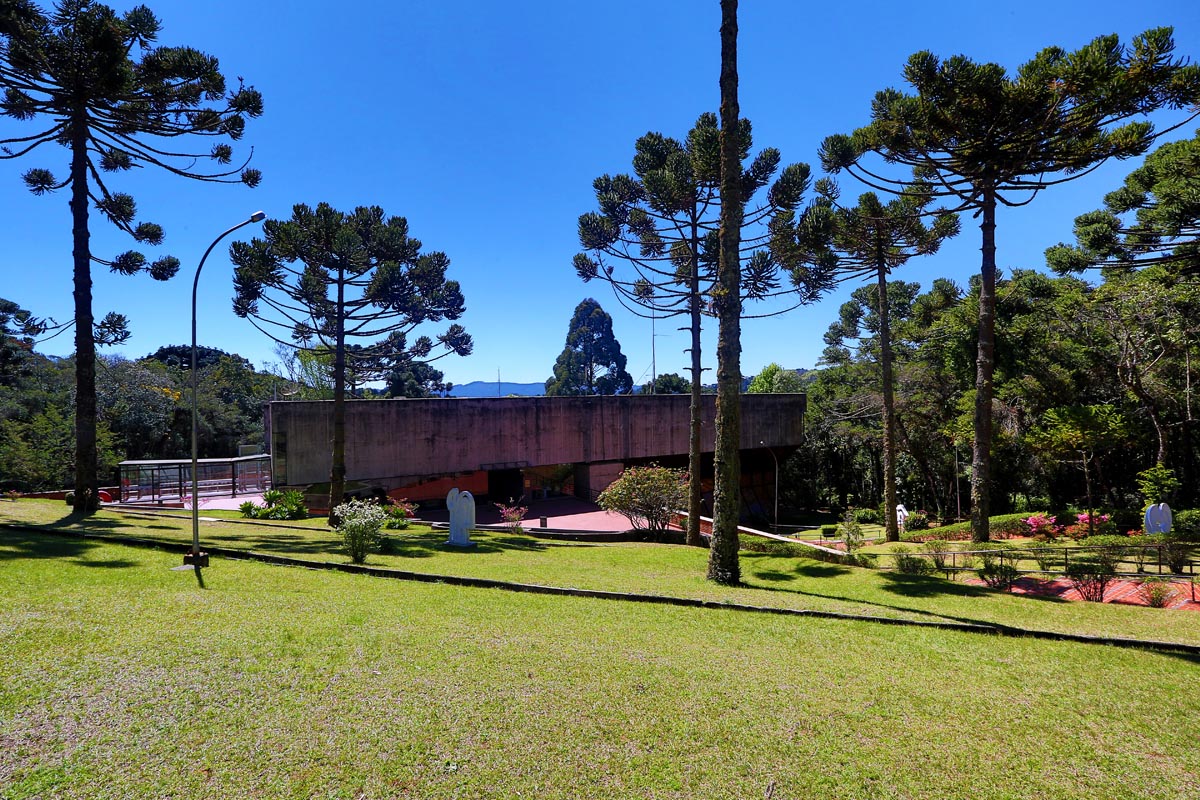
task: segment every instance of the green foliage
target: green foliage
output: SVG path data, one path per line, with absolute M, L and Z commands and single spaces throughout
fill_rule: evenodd
M 1115 570 L 1120 558 L 1119 550 L 1115 548 L 1107 548 L 1071 558 L 1065 569 L 1066 576 L 1083 599 L 1090 602 L 1102 602 L 1106 588 L 1115 578 Z
M 232 244 L 229 257 L 235 266 L 233 311 L 240 317 L 258 319 L 272 329 L 290 330 L 290 338 L 275 341 L 313 354 L 332 353 L 333 421 L 331 497 L 341 497 L 345 473 L 344 401 L 348 385 L 381 377 L 391 365 L 429 358 L 436 345 L 445 354 L 469 355 L 474 344 L 462 325 L 452 323 L 435 341 L 424 335 L 409 343 L 407 336 L 422 325 L 459 319 L 466 309 L 458 281 L 446 279 L 449 259 L 443 252 L 422 252 L 422 242 L 410 236 L 407 219 L 397 216 L 386 217 L 382 208 L 361 206 L 347 215 L 322 202 L 315 209 L 303 204 L 294 205 L 291 219 L 265 221 L 262 238 Z M 369 344 L 355 348 L 346 339 L 363 339 Z
M 553 376 L 546 381 L 546 396 L 629 394 L 632 390 L 632 378 L 626 370 L 627 361 L 612 331 L 612 319 L 595 300 L 587 298 L 577 306 L 569 325 L 565 347 L 555 363 Z
M 921 552 L 928 554 L 930 563 L 935 570 L 946 573 L 949 562 L 948 556 L 951 549 L 948 542 L 943 540 L 934 539 L 923 542 L 920 548 Z
M 977 575 L 991 588 L 1007 590 L 1012 586 L 1019 577 L 1016 565 L 1016 551 L 994 543 L 984 542 L 978 542 L 972 546 L 978 553 L 979 565 Z
M 1174 471 L 1161 464 L 1155 464 L 1154 466 L 1137 473 L 1137 482 L 1138 490 L 1145 505 L 1165 502 L 1172 499 L 1175 493 L 1181 486 L 1181 482 L 1176 476 Z
M 388 516 L 383 526 L 390 530 L 404 530 L 409 528 L 417 506 L 406 500 L 389 499 L 383 507 Z
M 1139 596 L 1152 608 L 1165 608 L 1175 596 L 1176 592 L 1169 579 L 1155 576 L 1144 578 L 1138 587 Z
M 941 539 L 951 541 L 963 541 L 971 538 L 971 522 L 965 521 L 920 531 L 911 530 L 906 532 L 901 539 L 906 542 L 920 542 L 932 539 Z M 1028 532 L 1023 520 L 1028 516 L 1024 513 L 999 515 L 990 518 L 989 525 L 994 538 L 1000 539 L 1024 536 Z
M 601 508 L 619 513 L 626 517 L 635 529 L 646 530 L 656 535 L 667 529 L 672 513 L 681 510 L 687 502 L 688 476 L 680 470 L 651 465 L 644 467 L 632 467 L 625 470 L 622 475 L 600 494 L 596 501 Z
M 798 393 L 803 391 L 803 383 L 796 370 L 786 370 L 776 363 L 772 362 L 751 380 L 746 393 Z
M 389 515 L 379 504 L 369 501 L 354 499 L 337 506 L 332 510 L 332 515 L 338 520 L 335 528 L 342 538 L 346 549 L 353 563 L 358 564 L 364 563 L 369 552 L 379 549 L 381 538 L 380 532 Z
M 1200 543 L 1200 510 L 1186 509 L 1174 513 L 1172 521 L 1172 532 L 1175 538 L 1180 540 Z
M 866 524 L 877 525 L 882 523 L 882 517 L 881 513 L 878 509 L 870 508 L 856 508 L 854 511 L 856 520 L 862 524 Z
M 864 537 L 861 526 L 857 519 L 853 509 L 847 509 L 838 527 L 838 536 L 844 543 L 848 553 L 853 553 L 863 545 Z
M 659 374 L 653 381 L 642 385 L 640 389 L 642 394 L 665 395 L 670 394 L 689 394 L 691 390 L 691 384 L 687 379 L 676 373 Z
M 243 517 L 255 519 L 276 520 L 296 520 L 308 518 L 308 512 L 305 506 L 303 493 L 295 490 L 278 490 L 272 489 L 263 493 L 263 505 L 256 504 L 252 501 L 246 501 L 238 507 Z
M 1190 273 L 1200 270 L 1200 243 L 1196 240 L 1200 226 L 1200 204 L 1191 188 L 1200 180 L 1200 130 L 1194 139 L 1164 143 L 1148 155 L 1142 165 L 1127 175 L 1123 186 L 1104 197 L 1105 209 L 1086 213 L 1076 218 L 1074 229 L 1076 244 L 1072 246 L 1061 243 L 1046 250 L 1047 263 L 1058 272 L 1077 271 L 1099 265 L 1139 266 L 1170 264 Z M 1167 495 L 1160 494 L 1149 498 L 1146 502 L 1161 502 Z
M 1101 37 L 1073 53 L 1051 46 L 1010 74 L 1000 64 L 979 64 L 962 55 L 943 59 L 926 50 L 910 56 L 903 74 L 916 93 L 890 88 L 877 92 L 871 107 L 872 122 L 849 135 L 829 136 L 820 147 L 822 166 L 829 172 L 847 171 L 870 185 L 927 198 L 944 197 L 960 211 L 971 211 L 981 218 L 981 260 L 979 278 L 978 330 L 991 333 L 997 308 L 996 211 L 999 206 L 1023 205 L 1044 188 L 1083 175 L 1110 158 L 1128 158 L 1145 152 L 1154 140 L 1153 125 L 1132 118 L 1160 108 L 1186 108 L 1200 99 L 1200 68 L 1171 55 L 1174 45 L 1170 28 L 1157 28 L 1137 36 L 1131 48 L 1123 46 L 1116 35 Z M 1004 369 L 995 351 L 1003 346 L 1002 330 L 995 325 L 996 338 L 978 336 L 978 390 L 974 395 L 972 497 L 976 539 L 986 540 L 989 536 L 995 404 L 995 370 Z M 862 163 L 871 153 L 902 173 L 890 176 L 884 168 Z
M 929 575 L 935 571 L 935 563 L 929 559 L 913 553 L 911 548 L 902 544 L 892 545 L 889 549 L 896 571 L 903 574 L 916 575 Z
M 168 280 L 179 270 L 179 259 L 165 255 L 151 262 L 140 252 L 131 250 L 106 260 L 91 253 L 89 206 L 138 243 L 158 247 L 165 236 L 160 225 L 140 220 L 133 196 L 110 190 L 112 174 L 153 165 L 178 176 L 209 182 L 257 185 L 262 176 L 245 161 L 232 166 L 233 147 L 225 142 L 211 143 L 211 138 L 241 139 L 247 119 L 262 114 L 262 95 L 239 80 L 229 91 L 216 58 L 189 47 L 159 46 L 155 43 L 161 26 L 149 8 L 140 5 L 121 16 L 102 3 L 85 0 L 63 0 L 48 17 L 31 2 L 6 3 L 0 13 L 0 115 L 27 125 L 12 138 L 0 138 L 0 160 L 20 158 L 57 144 L 69 152 L 67 176 L 59 177 L 45 167 L 34 167 L 22 175 L 26 187 L 37 196 L 68 189 L 72 214 L 76 392 L 75 412 L 76 510 L 92 512 L 99 465 L 95 351 L 97 344 L 115 344 L 129 339 L 128 320 L 124 315 L 110 311 L 97 322 L 92 306 L 92 262 L 121 274 L 146 273 L 155 280 Z M 197 136 L 204 146 L 187 144 Z

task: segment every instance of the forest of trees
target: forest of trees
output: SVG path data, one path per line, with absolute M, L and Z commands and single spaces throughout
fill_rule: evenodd
M 1182 485 L 1173 501 L 1187 507 L 1196 506 L 1200 440 L 1197 434 L 1196 370 L 1200 363 L 1200 279 L 1170 266 L 1158 265 L 1134 272 L 1112 269 L 1090 279 L 1017 269 L 997 281 L 994 474 L 993 513 L 1063 507 L 1083 501 L 1086 459 L 1097 502 L 1108 507 L 1141 508 L 1136 474 L 1160 463 L 1175 473 Z M 900 500 L 911 509 L 921 508 L 944 518 L 967 514 L 975 370 L 974 355 L 979 279 L 964 287 L 941 278 L 924 291 L 916 284 L 893 280 L 888 287 L 895 359 Z M 790 502 L 800 507 L 879 506 L 882 492 L 880 376 L 876 287 L 865 286 L 856 290 L 826 334 L 822 368 L 806 374 L 809 403 L 806 444 L 788 463 Z M 1078 424 L 1082 412 L 1106 420 L 1103 426 Z

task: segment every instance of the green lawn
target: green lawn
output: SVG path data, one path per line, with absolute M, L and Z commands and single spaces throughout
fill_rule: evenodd
M 550 541 L 501 533 L 476 533 L 477 547 L 465 550 L 445 546 L 446 532 L 417 528 L 407 532 L 394 532 L 396 555 L 371 555 L 368 564 L 411 571 L 600 590 L 658 594 L 723 602 L 915 619 L 995 623 L 1032 629 L 1200 644 L 1200 614 L 1111 604 L 1096 604 L 1024 597 L 935 578 L 911 577 L 891 572 L 844 567 L 801 558 L 742 552 L 743 587 L 733 589 L 717 586 L 704 579 L 707 551 L 679 546 L 631 543 L 595 544 Z M 348 561 L 336 535 L 314 519 L 285 527 L 206 522 L 201 527 L 202 542 L 316 560 Z M 152 538 L 185 544 L 191 541 L 190 518 L 142 518 L 104 512 L 80 522 L 61 504 L 25 500 L 14 504 L 0 502 L 0 522 L 10 519 L 52 527 Z
M 834 796 L 852 798 L 1182 798 L 1197 794 L 1200 757 L 1191 723 L 1200 716 L 1196 659 L 1141 651 L 890 626 L 534 595 L 398 581 L 215 559 L 203 591 L 170 553 L 0 529 L 0 797 L 359 797 L 722 798 Z M 559 551 L 623 553 L 631 546 L 460 552 L 459 563 L 540 561 Z M 813 580 L 849 585 L 846 575 L 833 575 Z M 690 553 L 684 548 L 641 548 L 647 552 Z

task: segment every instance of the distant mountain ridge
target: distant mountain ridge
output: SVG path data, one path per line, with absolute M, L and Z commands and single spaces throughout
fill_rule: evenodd
M 545 384 L 541 382 L 524 383 L 485 381 L 473 381 L 468 383 L 454 386 L 449 393 L 449 397 L 468 398 L 476 398 L 518 396 L 526 397 L 541 396 L 545 395 Z M 806 383 L 815 375 L 813 371 L 801 368 L 794 370 Z M 754 376 L 745 376 L 742 382 L 742 391 L 745 391 Z M 702 387 L 709 392 L 715 392 L 717 386 L 713 384 Z M 640 387 L 635 386 L 634 393 L 640 393 Z

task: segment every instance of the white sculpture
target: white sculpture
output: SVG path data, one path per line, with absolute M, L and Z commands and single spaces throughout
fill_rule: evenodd
M 906 523 L 909 513 L 903 504 L 898 504 L 896 507 L 896 518 L 898 527 L 900 531 L 904 531 Z
M 1150 534 L 1170 532 L 1172 524 L 1172 515 L 1170 507 L 1165 503 L 1151 504 L 1145 511 L 1144 524 L 1146 533 Z
M 450 536 L 446 544 L 462 547 L 468 547 L 476 545 L 470 539 L 470 530 L 476 526 L 476 511 L 474 498 L 469 491 L 461 491 L 454 488 L 447 495 L 446 504 L 449 511 Z

